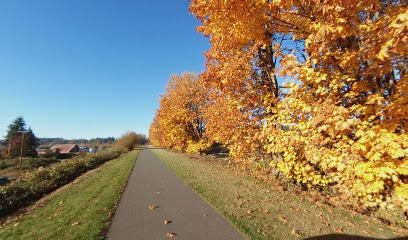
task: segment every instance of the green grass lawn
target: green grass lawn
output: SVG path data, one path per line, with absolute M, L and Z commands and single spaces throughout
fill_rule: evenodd
M 65 186 L 49 196 L 43 205 L 36 208 L 28 214 L 8 223 L 0 228 L 0 239 L 102 239 L 104 231 L 108 225 L 123 188 L 133 167 L 139 151 L 134 151 L 122 157 L 110 161 L 78 178 L 73 182 Z
M 207 162 L 197 159 L 188 157 L 188 155 L 166 151 L 161 149 L 151 149 L 155 154 L 171 169 L 247 237 L 251 239 L 301 239 L 329 234 L 344 234 L 380 238 L 408 236 L 408 230 L 399 225 L 388 226 L 376 218 L 370 217 L 351 211 L 313 201 L 305 194 L 299 190 L 293 189 L 284 192 L 278 184 L 268 184 L 235 170 L 216 163 Z

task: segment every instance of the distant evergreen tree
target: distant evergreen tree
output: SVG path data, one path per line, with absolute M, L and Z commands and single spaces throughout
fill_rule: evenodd
M 15 118 L 12 124 L 9 124 L 7 134 L 2 144 L 6 147 L 3 151 L 3 155 L 9 157 L 16 157 L 20 156 L 22 137 L 22 133 L 18 131 L 29 131 L 24 133 L 24 137 L 23 156 L 33 156 L 33 157 L 37 156 L 36 148 L 39 146 L 39 140 L 34 134 L 31 128 L 26 129 L 26 124 L 22 116 Z

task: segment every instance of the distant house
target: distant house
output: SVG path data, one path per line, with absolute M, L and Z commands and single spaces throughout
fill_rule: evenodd
M 57 151 L 58 148 L 59 152 L 59 153 L 66 154 L 70 153 L 79 152 L 80 149 L 78 145 L 74 144 L 56 144 L 50 149 L 53 151 Z

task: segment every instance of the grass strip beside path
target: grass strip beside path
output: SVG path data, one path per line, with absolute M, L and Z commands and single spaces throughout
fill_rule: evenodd
M 28 214 L 0 228 L 0 239 L 103 239 L 102 235 L 109 223 L 110 218 L 114 210 L 138 155 L 140 151 L 133 151 L 117 159 L 112 160 L 104 164 L 100 167 L 85 174 L 52 195 L 50 199 L 44 205 L 37 208 Z
M 346 234 L 356 236 L 366 236 L 378 238 L 400 237 L 408 234 L 406 229 L 389 226 L 376 219 L 354 212 L 313 201 L 293 191 L 283 191 L 278 187 L 255 179 L 230 168 L 224 167 L 219 164 L 211 163 L 188 157 L 188 155 L 171 152 L 161 149 L 151 149 L 155 154 L 171 169 L 222 215 L 246 236 L 250 239 L 299 239 L 330 234 Z

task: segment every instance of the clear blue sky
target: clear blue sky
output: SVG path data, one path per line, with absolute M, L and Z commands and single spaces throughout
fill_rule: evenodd
M 202 53 L 209 48 L 208 39 L 196 32 L 195 27 L 200 23 L 188 11 L 188 0 L 159 0 L 153 1 L 131 0 L 37 0 L 1 0 L 0 8 L 0 139 L 6 135 L 7 126 L 18 116 L 23 116 L 28 126 L 32 128 L 37 137 L 62 137 L 68 139 L 104 137 L 112 136 L 117 137 L 129 130 L 148 135 L 148 129 L 158 105 L 159 94 L 163 93 L 170 75 L 174 73 L 180 74 L 185 71 L 200 72 L 204 70 L 204 58 Z

